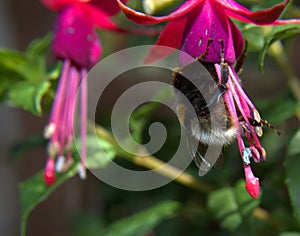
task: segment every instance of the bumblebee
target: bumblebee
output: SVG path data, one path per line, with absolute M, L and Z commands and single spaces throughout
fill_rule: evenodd
M 222 48 L 220 58 L 220 79 L 218 76 L 214 63 L 203 61 L 208 51 L 204 53 L 201 57 L 182 67 L 173 71 L 173 84 L 175 89 L 176 105 L 177 114 L 181 125 L 185 128 L 189 150 L 193 159 L 199 170 L 199 175 L 203 175 L 215 164 L 216 166 L 220 165 L 223 155 L 223 146 L 231 143 L 236 137 L 237 133 L 251 132 L 241 115 L 238 126 L 235 124 L 224 101 L 223 97 L 227 90 L 227 84 L 229 76 L 229 70 L 228 65 L 225 61 L 224 56 L 224 41 L 220 41 Z M 272 129 L 279 135 L 282 133 L 266 121 L 261 119 L 256 109 L 248 120 L 258 136 L 262 136 L 262 126 L 266 126 Z M 236 64 L 235 70 L 240 71 L 245 57 L 246 45 L 243 54 Z
M 234 124 L 224 103 L 223 96 L 227 89 L 226 84 L 228 80 L 228 65 L 222 59 L 221 64 L 221 80 L 220 82 L 213 63 L 196 60 L 174 71 L 173 75 L 174 77 L 173 83 L 175 90 L 177 112 L 181 125 L 185 128 L 189 150 L 194 161 L 203 175 L 207 172 L 217 160 L 221 161 L 223 145 L 230 144 L 235 138 L 238 129 Z M 206 154 L 208 146 L 221 152 L 216 153 Z

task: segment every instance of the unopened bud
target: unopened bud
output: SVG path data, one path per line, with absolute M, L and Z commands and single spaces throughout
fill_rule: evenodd
M 255 198 L 259 197 L 260 190 L 260 186 L 259 179 L 253 175 L 253 173 L 251 169 L 250 165 L 244 165 L 244 169 L 245 175 L 246 183 L 245 187 L 247 191 L 251 197 Z

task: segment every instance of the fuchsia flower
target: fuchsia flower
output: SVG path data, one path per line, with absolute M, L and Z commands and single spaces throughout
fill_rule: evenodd
M 282 20 L 277 19 L 290 1 L 286 0 L 268 9 L 253 12 L 242 6 L 233 0 L 187 0 L 178 9 L 166 16 L 150 16 L 143 13 L 132 10 L 119 0 L 117 0 L 120 6 L 128 18 L 139 24 L 154 24 L 166 21 L 170 21 L 161 33 L 156 43 L 152 48 L 145 62 L 155 61 L 162 58 L 171 53 L 174 48 L 180 48 L 183 52 L 179 59 L 181 65 L 189 64 L 190 60 L 183 55 L 186 53 L 203 62 L 207 62 L 214 63 L 215 69 L 217 73 L 220 84 L 221 82 L 221 65 L 222 59 L 227 64 L 228 70 L 228 80 L 226 84 L 227 90 L 224 95 L 225 104 L 237 130 L 236 136 L 243 163 L 246 181 L 246 188 L 249 194 L 253 197 L 259 197 L 259 179 L 253 175 L 250 165 L 250 158 L 257 162 L 265 160 L 266 156 L 265 150 L 261 145 L 258 137 L 262 135 L 262 125 L 267 123 L 261 119 L 257 110 L 243 90 L 236 72 L 233 66 L 242 55 L 244 44 L 244 39 L 240 31 L 229 17 L 248 23 L 260 25 L 300 24 L 300 19 Z M 155 45 L 166 46 L 171 48 L 163 50 Z M 246 137 L 249 147 L 245 145 L 244 139 Z M 224 58 L 220 58 L 223 51 L 224 53 Z
M 80 100 L 81 126 L 81 139 L 82 143 L 81 154 L 82 161 L 78 167 L 80 177 L 85 179 L 85 169 L 86 151 L 85 147 L 86 141 L 87 103 L 86 105 L 87 91 L 86 78 L 88 69 L 95 65 L 100 59 L 102 48 L 99 38 L 95 31 L 95 27 L 120 32 L 126 32 L 109 19 L 111 16 L 119 11 L 118 3 L 113 0 L 49 0 L 42 0 L 43 4 L 50 9 L 59 12 L 52 44 L 52 49 L 55 56 L 63 61 L 62 73 L 61 73 L 48 124 L 45 129 L 45 137 L 49 138 L 48 153 L 49 157 L 45 168 L 44 177 L 46 184 L 51 185 L 55 180 L 55 171 L 60 172 L 69 167 L 72 162 L 72 155 L 71 150 L 73 135 L 73 124 L 77 91 L 81 82 Z M 122 0 L 122 2 L 127 2 L 127 0 Z
M 224 40 L 225 61 L 233 64 L 242 52 L 244 45 L 244 40 L 240 31 L 234 24 L 229 17 L 248 23 L 252 23 L 258 25 L 270 25 L 295 24 L 299 24 L 300 20 L 276 20 L 280 15 L 289 2 L 289 0 L 287 0 L 268 9 L 255 12 L 251 11 L 232 0 L 186 0 L 178 9 L 166 16 L 150 16 L 132 9 L 123 4 L 121 0 L 117 0 L 120 6 L 128 18 L 137 23 L 147 25 L 160 23 L 166 21 L 170 21 L 161 33 L 155 45 L 166 46 L 172 48 L 179 48 L 195 58 L 199 57 L 206 51 L 208 40 L 213 39 L 211 47 L 214 49 L 209 53 L 205 59 L 206 62 L 220 62 L 220 44 L 217 39 Z M 154 46 L 146 61 L 153 61 L 167 56 L 172 50 L 161 51 L 161 48 L 158 49 Z

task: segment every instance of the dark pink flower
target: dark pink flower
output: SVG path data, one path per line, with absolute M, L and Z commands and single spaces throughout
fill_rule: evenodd
M 68 58 L 75 66 L 89 68 L 97 63 L 100 57 L 102 49 L 99 38 L 95 32 L 95 28 L 97 27 L 101 29 L 111 30 L 119 32 L 126 32 L 125 30 L 117 26 L 114 22 L 110 20 L 111 16 L 120 10 L 116 1 L 114 0 L 108 2 L 103 0 L 58 0 L 41 0 L 44 5 L 51 9 L 59 12 L 58 19 L 56 24 L 54 37 L 52 46 L 54 54 L 59 58 L 65 59 Z M 127 0 L 123 0 L 122 2 L 127 2 Z
M 224 54 L 226 63 L 234 63 L 241 54 L 244 46 L 244 40 L 239 29 L 233 23 L 229 17 L 248 23 L 259 25 L 276 25 L 283 24 L 300 23 L 300 20 L 277 20 L 280 15 L 289 2 L 289 0 L 286 0 L 276 5 L 271 8 L 255 12 L 249 10 L 236 2 L 232 0 L 187 0 L 176 10 L 168 15 L 155 17 L 147 15 L 129 8 L 122 1 L 117 0 L 120 6 L 128 18 L 137 23 L 142 24 L 156 24 L 166 21 L 170 21 L 161 33 L 155 45 L 166 46 L 173 48 L 179 48 L 183 51 L 196 58 L 202 55 L 206 50 L 209 40 L 213 39 L 211 47 L 214 50 L 210 50 L 205 59 L 206 62 L 220 62 L 220 39 L 224 40 Z M 154 46 L 145 62 L 153 61 L 164 57 L 171 53 L 171 49 L 162 51 Z M 188 62 L 182 61 L 184 64 Z
M 115 0 L 108 1 L 104 0 L 42 0 L 42 3 L 51 10 L 58 11 L 58 18 L 56 23 L 52 45 L 53 52 L 55 56 L 63 61 L 62 70 L 54 100 L 48 124 L 45 129 L 45 137 L 49 139 L 48 152 L 49 158 L 46 165 L 44 176 L 45 181 L 49 185 L 53 183 L 55 179 L 55 172 L 54 163 L 56 159 L 56 172 L 63 171 L 69 167 L 72 162 L 72 155 L 71 151 L 73 136 L 73 125 L 76 101 L 76 95 L 79 85 L 81 89 L 80 93 L 81 135 L 81 140 L 82 144 L 81 153 L 81 157 L 82 161 L 78 167 L 79 174 L 81 178 L 85 178 L 86 140 L 87 104 L 86 105 L 87 90 L 86 79 L 87 71 L 99 61 L 101 55 L 102 47 L 98 36 L 95 31 L 95 27 L 120 32 L 127 32 L 116 25 L 110 18 L 111 16 L 119 11 L 119 6 Z M 128 0 L 122 0 L 125 4 Z
M 155 24 L 166 21 L 170 21 L 161 33 L 156 43 L 152 48 L 145 62 L 150 62 L 163 58 L 173 51 L 174 48 L 180 48 L 182 52 L 179 59 L 181 66 L 189 63 L 191 59 L 185 55 L 189 55 L 197 59 L 201 62 L 209 63 L 213 63 L 217 74 L 219 84 L 226 88 L 223 96 L 229 114 L 232 119 L 237 131 L 236 136 L 241 156 L 243 161 L 246 183 L 246 188 L 249 194 L 253 197 L 258 197 L 260 188 L 259 179 L 253 175 L 250 165 L 250 158 L 257 162 L 264 161 L 266 157 L 265 149 L 261 146 L 259 138 L 262 134 L 262 125 L 268 125 L 266 121 L 261 120 L 259 113 L 242 88 L 240 81 L 234 68 L 234 65 L 242 54 L 244 46 L 244 39 L 240 31 L 229 17 L 248 23 L 259 25 L 267 25 L 300 24 L 300 19 L 282 20 L 277 19 L 290 1 L 286 0 L 268 9 L 253 12 L 242 6 L 233 0 L 186 0 L 178 9 L 166 16 L 150 16 L 143 13 L 132 10 L 119 0 L 117 0 L 120 6 L 128 18 L 139 24 Z M 226 80 L 224 85 L 221 66 L 226 64 Z M 156 47 L 157 45 L 170 47 L 164 50 L 160 47 Z M 248 146 L 245 145 L 244 139 L 247 140 Z

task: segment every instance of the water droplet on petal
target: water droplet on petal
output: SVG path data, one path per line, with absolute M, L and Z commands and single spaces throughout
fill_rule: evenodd
M 198 43 L 198 47 L 200 47 L 202 44 L 202 39 L 199 39 Z

